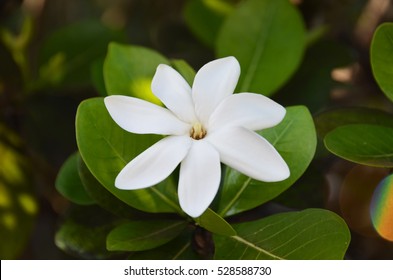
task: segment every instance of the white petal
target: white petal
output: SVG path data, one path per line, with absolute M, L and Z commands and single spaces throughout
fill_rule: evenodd
M 259 94 L 245 93 L 241 93 L 232 95 L 223 100 L 211 116 L 208 127 L 209 129 L 214 130 L 228 125 L 235 126 L 242 126 L 251 130 L 258 130 L 274 126 L 281 122 L 287 112 L 284 107 L 265 96 Z
M 118 175 L 115 181 L 115 186 L 120 189 L 133 190 L 149 187 L 154 185 L 162 181 L 170 175 L 187 154 L 190 148 L 192 141 L 188 136 L 170 136 L 161 140 L 139 155 L 124 167 Z
M 156 72 L 153 78 L 151 86 L 154 94 L 164 103 L 166 107 L 174 113 L 179 118 L 185 122 L 194 123 L 196 120 L 194 105 L 191 94 L 191 88 L 189 85 L 179 73 L 171 67 L 163 64 L 160 64 L 157 68 Z
M 212 61 L 203 66 L 197 73 L 195 77 L 192 89 L 192 96 L 194 101 L 196 113 L 199 119 L 202 123 L 207 124 L 211 114 L 222 100 L 233 93 L 239 78 L 240 72 L 240 66 L 235 57 L 227 57 Z
M 220 158 L 223 163 L 254 179 L 267 182 L 272 182 L 281 181 L 289 177 L 290 173 L 289 169 L 287 165 L 280 155 L 268 141 L 259 135 L 242 127 L 226 127 L 210 135 L 205 139 L 213 144 L 220 154 Z
M 221 173 L 219 155 L 217 151 L 208 142 L 201 140 L 194 140 L 191 148 L 187 156 L 181 163 L 178 191 L 180 206 L 186 213 L 192 217 L 198 217 L 207 209 L 213 200 L 219 188 Z
M 144 134 L 184 135 L 189 133 L 190 125 L 183 122 L 167 109 L 137 98 L 127 96 L 115 95 L 105 97 L 104 101 L 107 109 L 113 120 L 123 129 L 133 133 Z

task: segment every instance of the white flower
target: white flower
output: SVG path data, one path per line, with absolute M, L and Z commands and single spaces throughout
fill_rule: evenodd
M 220 161 L 254 179 L 269 182 L 280 181 L 289 177 L 289 168 L 277 151 L 268 141 L 253 131 L 263 129 L 277 125 L 285 116 L 285 108 L 263 95 L 248 93 L 233 94 L 240 74 L 240 65 L 234 57 L 226 57 L 207 63 L 196 74 L 192 89 L 179 73 L 169 66 L 163 64 L 158 66 L 151 85 L 153 93 L 162 101 L 166 108 L 136 98 L 118 95 L 113 95 L 105 98 L 105 105 L 114 121 L 123 129 L 132 133 L 169 135 L 156 143 L 135 158 L 122 169 L 115 181 L 115 186 L 120 189 L 134 190 L 153 186 L 168 177 L 181 162 L 178 188 L 178 193 L 180 205 L 184 212 L 193 217 L 198 217 L 207 209 L 217 193 L 221 177 Z

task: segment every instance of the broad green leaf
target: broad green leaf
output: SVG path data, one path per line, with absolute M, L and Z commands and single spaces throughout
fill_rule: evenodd
M 199 226 L 200 226 L 213 233 L 223 235 L 231 236 L 236 235 L 236 231 L 233 228 L 228 222 L 212 210 L 209 207 L 202 215 L 195 220 Z
M 324 142 L 328 150 L 338 156 L 350 161 L 366 165 L 378 167 L 393 167 L 393 128 L 376 125 L 360 124 L 356 124 L 352 125 L 347 125 L 338 127 L 326 135 Z
M 226 17 L 235 9 L 228 1 L 218 0 L 191 0 L 186 3 L 184 10 L 184 17 L 187 24 L 192 32 L 206 45 L 213 48 L 220 28 L 222 23 Z
M 219 202 L 219 208 L 217 212 L 222 216 L 232 215 L 258 206 L 274 198 L 291 186 L 306 170 L 314 155 L 316 147 L 316 134 L 312 118 L 307 108 L 302 106 L 295 106 L 291 107 L 287 107 L 287 112 L 283 121 L 277 126 L 261 131 L 260 134 L 268 140 L 276 148 L 290 168 L 291 176 L 287 179 L 280 182 L 269 183 L 254 180 L 246 176 L 231 168 L 227 168 L 224 184 Z
M 129 256 L 129 259 L 136 260 L 197 260 L 201 259 L 201 258 L 194 249 L 193 240 L 194 235 L 194 231 L 190 229 L 186 229 L 178 236 L 169 242 L 159 247 L 150 250 L 134 252 Z
M 382 90 L 389 99 L 393 101 L 393 23 L 384 23 L 379 26 L 375 32 L 372 40 L 371 47 L 371 64 L 373 73 L 376 80 L 378 84 Z
M 219 57 L 230 56 L 235 56 L 240 62 L 242 74 L 240 78 L 237 91 L 242 92 L 255 92 L 270 95 L 285 83 L 298 67 L 302 57 L 305 45 L 305 30 L 303 21 L 299 12 L 288 0 L 249 0 L 243 2 L 236 11 L 231 14 L 224 23 L 221 30 L 218 35 L 216 47 L 216 52 Z
M 143 151 L 160 139 L 160 137 L 155 135 L 139 135 L 130 133 L 120 128 L 112 119 L 107 111 L 102 98 L 94 98 L 83 101 L 78 108 L 76 118 L 76 135 L 78 147 L 81 155 L 89 170 L 104 187 L 118 198 L 133 207 L 146 212 L 175 212 L 182 213 L 179 207 L 177 199 L 176 185 L 170 177 L 153 187 L 144 189 L 131 191 L 118 189 L 114 186 L 115 178 L 124 166 Z
M 310 260 L 314 259 L 318 260 L 327 259 L 343 259 L 345 253 L 350 241 L 350 233 L 344 221 L 338 216 L 332 212 L 320 209 L 308 209 L 303 211 L 278 214 L 256 221 L 243 223 L 233 226 L 238 234 L 237 236 L 227 237 L 215 235 L 215 259 L 231 259 L 254 260 L 271 259 L 275 260 L 282 259 L 290 259 L 294 260 L 301 259 Z
M 393 115 L 384 111 L 379 110 L 371 108 L 348 107 L 346 108 L 340 108 L 330 109 L 326 111 L 320 113 L 314 116 L 314 120 L 317 131 L 319 137 L 323 138 L 331 131 L 341 126 L 355 124 L 369 124 L 393 127 Z
M 57 190 L 65 197 L 71 201 L 77 204 L 84 205 L 94 204 L 95 202 L 89 195 L 86 191 L 84 187 L 78 172 L 78 153 L 74 153 L 67 159 L 61 168 L 57 176 L 55 184 Z
M 94 201 L 104 209 L 120 217 L 129 218 L 129 219 L 138 217 L 139 218 L 145 217 L 149 215 L 148 213 L 137 210 L 116 197 L 116 196 L 99 183 L 97 179 L 91 174 L 86 165 L 83 161 L 79 155 L 78 158 L 78 170 L 80 178 L 86 191 L 90 197 L 94 199 Z
M 187 222 L 183 220 L 159 220 L 155 221 L 132 221 L 121 225 L 112 230 L 107 237 L 107 249 L 111 251 L 142 251 L 154 248 L 163 245 L 176 237 L 185 229 Z
M 177 59 L 178 60 L 173 60 L 171 61 L 173 68 L 179 72 L 188 83 L 191 87 L 193 84 L 194 78 L 196 74 L 195 71 L 186 61 Z
M 40 54 L 39 58 L 40 64 L 40 79 L 42 83 L 53 85 L 63 84 L 68 86 L 73 85 L 78 85 L 90 83 L 90 66 L 96 59 L 105 55 L 109 42 L 114 41 L 122 41 L 125 35 L 120 31 L 114 31 L 104 25 L 98 21 L 89 20 L 89 21 L 78 22 L 60 29 L 55 32 L 45 40 L 40 50 Z
M 14 259 L 19 258 L 31 236 L 31 232 L 33 228 L 35 219 L 39 209 L 33 190 L 33 177 L 31 171 L 31 167 L 28 159 L 23 153 L 24 147 L 21 140 L 18 136 L 8 129 L 0 124 L 0 237 L 0 259 Z
M 161 101 L 151 92 L 151 82 L 157 67 L 160 64 L 171 64 L 168 60 L 160 54 L 153 50 L 143 47 L 122 45 L 115 43 L 111 43 L 109 46 L 107 55 L 104 64 L 104 79 L 107 92 L 110 95 L 114 94 L 123 95 L 127 95 L 143 99 L 157 104 L 161 104 Z

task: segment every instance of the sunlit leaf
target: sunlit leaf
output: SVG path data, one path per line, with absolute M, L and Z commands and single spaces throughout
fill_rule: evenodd
M 23 146 L 21 141 L 18 136 L 0 124 L 0 213 L 0 259 L 14 259 L 19 257 L 29 239 L 31 231 L 33 228 L 35 217 L 38 211 L 38 204 L 33 191 L 31 167 L 27 158 L 23 153 Z
M 350 161 L 366 165 L 378 167 L 393 167 L 393 128 L 376 125 L 359 124 L 340 126 L 327 134 L 324 140 L 327 149 L 338 156 Z
M 393 23 L 382 23 L 375 32 L 372 40 L 371 47 L 371 64 L 373 73 L 376 80 L 381 89 L 385 93 L 388 98 L 393 101 L 393 55 L 392 56 L 393 48 Z
M 84 187 L 78 172 L 78 153 L 73 153 L 65 162 L 59 171 L 56 180 L 55 185 L 57 190 L 65 197 L 71 201 L 77 204 L 84 205 L 94 204 L 94 200 L 89 196 Z
M 270 95 L 285 83 L 297 68 L 299 65 L 303 54 L 305 43 L 305 30 L 303 21 L 299 12 L 288 0 L 250 0 L 243 2 L 235 12 L 231 13 L 223 25 L 218 35 L 216 47 L 216 52 L 219 57 L 230 56 L 235 56 L 240 62 L 242 73 L 238 86 L 238 92 L 255 92 Z
M 142 251 L 154 248 L 164 244 L 175 238 L 177 236 L 184 230 L 187 224 L 187 221 L 177 220 L 160 220 L 156 221 L 132 221 L 121 225 L 112 230 L 107 237 L 107 249 L 111 251 Z
M 161 101 L 151 92 L 151 82 L 157 67 L 160 64 L 171 64 L 168 60 L 156 51 L 146 48 L 138 46 L 123 45 L 112 43 L 109 46 L 107 55 L 104 64 L 104 79 L 107 92 L 110 95 L 114 94 L 131 96 L 147 100 L 154 103 L 161 104 Z
M 309 209 L 299 212 L 283 213 L 270 216 L 261 220 L 233 225 L 238 235 L 230 237 L 215 235 L 215 259 L 241 259 L 246 260 L 269 259 L 300 259 L 304 260 L 319 259 L 342 259 L 350 242 L 350 233 L 344 221 L 338 216 L 330 211 L 319 209 Z
M 154 143 L 161 138 L 155 135 L 139 135 L 130 133 L 120 128 L 112 119 L 107 111 L 102 98 L 93 98 L 82 102 L 78 109 L 76 119 L 76 133 L 78 147 L 81 155 L 89 170 L 104 187 L 118 198 L 133 207 L 146 212 L 177 212 L 182 213 L 179 207 L 177 199 L 176 185 L 170 177 L 165 180 L 154 187 L 134 191 L 122 190 L 117 189 L 114 185 L 115 179 L 118 174 L 126 164 Z
M 306 170 L 314 155 L 316 147 L 316 134 L 312 118 L 306 107 L 300 106 L 287 107 L 287 112 L 283 121 L 277 126 L 261 131 L 260 134 L 273 144 L 289 166 L 291 174 L 289 178 L 280 182 L 268 183 L 254 180 L 246 176 L 231 168 L 227 168 L 225 176 L 225 181 L 219 202 L 219 208 L 217 212 L 222 216 L 235 214 L 258 206 L 272 199 L 277 196 L 292 185 Z
M 209 208 L 201 215 L 201 216 L 196 219 L 196 221 L 200 226 L 213 233 L 218 234 L 230 236 L 236 235 L 236 232 L 231 225 L 220 216 Z

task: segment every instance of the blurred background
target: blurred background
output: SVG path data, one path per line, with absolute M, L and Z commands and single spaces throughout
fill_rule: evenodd
M 168 57 L 184 59 L 196 69 L 215 58 L 214 45 L 215 33 L 226 18 L 243 0 L 44 0 L 0 0 L 0 259 L 68 259 L 77 257 L 59 250 L 55 242 L 55 234 L 65 214 L 71 207 L 70 203 L 57 192 L 55 186 L 56 175 L 67 157 L 77 150 L 74 123 L 77 106 L 83 99 L 106 94 L 102 76 L 102 67 L 108 43 L 112 41 L 145 46 L 154 49 Z M 272 97 L 285 106 L 303 104 L 309 108 L 317 121 L 328 109 L 344 106 L 360 106 L 393 112 L 392 105 L 381 92 L 373 79 L 369 59 L 370 44 L 374 31 L 380 23 L 393 20 L 393 3 L 389 0 L 292 0 L 302 13 L 309 35 L 309 44 L 301 65 L 288 83 Z M 372 192 L 379 181 L 388 174 L 389 170 L 361 166 L 347 162 L 329 154 L 320 142 L 316 157 L 303 177 L 290 189 L 272 202 L 252 211 L 271 213 L 287 209 L 301 209 L 315 207 L 330 209 L 343 217 L 351 229 L 352 239 L 346 259 L 393 259 L 393 243 L 380 238 L 372 228 L 368 213 L 368 206 Z

